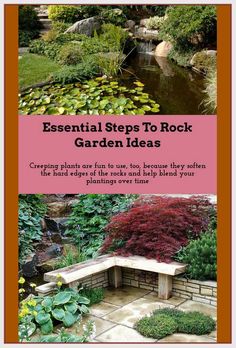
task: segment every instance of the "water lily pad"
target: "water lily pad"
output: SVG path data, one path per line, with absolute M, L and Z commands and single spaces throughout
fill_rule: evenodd
M 135 81 L 134 84 L 140 87 L 143 87 L 145 85 L 139 81 Z
M 97 78 L 81 83 L 69 84 L 62 86 L 60 84 L 50 85 L 45 88 L 30 89 L 24 94 L 19 96 L 19 114 L 37 114 L 41 115 L 45 114 L 52 115 L 84 115 L 88 114 L 93 115 L 102 114 L 100 115 L 118 114 L 145 114 L 146 112 L 155 113 L 159 112 L 159 104 L 153 99 L 151 99 L 149 94 L 143 91 L 144 85 L 139 81 L 134 82 L 135 89 L 120 85 L 117 81 L 112 81 L 102 78 Z

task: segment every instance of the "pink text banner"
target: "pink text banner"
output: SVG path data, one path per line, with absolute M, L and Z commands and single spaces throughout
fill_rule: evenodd
M 216 157 L 216 116 L 19 116 L 19 193 L 49 193 L 53 194 L 66 193 L 127 193 L 194 194 L 216 194 Z

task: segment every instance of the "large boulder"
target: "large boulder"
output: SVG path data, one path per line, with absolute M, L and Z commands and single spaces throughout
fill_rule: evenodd
M 163 41 L 159 44 L 158 44 L 155 50 L 155 56 L 158 57 L 164 57 L 166 58 L 171 50 L 173 46 L 170 42 L 164 41 Z
M 101 27 L 101 23 L 98 17 L 92 17 L 78 21 L 68 28 L 65 33 L 75 33 L 84 34 L 88 36 L 92 36 L 94 34 L 95 30 L 99 30 Z
M 33 253 L 29 255 L 22 266 L 22 272 L 23 276 L 28 277 L 30 277 L 29 278 L 37 275 L 38 273 L 36 267 L 38 263 L 38 258 L 36 254 Z
M 47 204 L 47 217 L 52 218 L 63 218 L 71 214 L 72 208 L 75 204 L 79 202 L 79 200 L 77 199 L 72 199 L 74 198 L 70 199 L 65 199 L 61 201 L 56 201 L 48 203 Z
M 125 24 L 125 27 L 132 32 L 134 32 L 135 28 L 135 21 L 131 20 L 127 20 Z

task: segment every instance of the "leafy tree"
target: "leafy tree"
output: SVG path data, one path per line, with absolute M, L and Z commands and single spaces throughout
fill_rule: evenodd
M 217 19 L 216 10 L 216 6 L 207 5 L 203 6 L 198 5 L 190 6 L 182 5 L 184 6 L 172 6 L 168 8 L 167 13 L 167 18 L 164 22 L 160 34 L 163 38 L 172 42 L 176 48 L 186 50 L 190 47 L 198 46 L 201 47 L 205 47 L 210 44 L 215 44 L 216 40 Z
M 175 254 L 180 248 L 187 245 L 190 239 L 196 239 L 202 231 L 206 231 L 211 220 L 210 215 L 212 205 L 207 199 L 199 197 L 183 198 L 164 197 L 154 196 L 147 200 L 143 198 L 138 199 L 128 211 L 119 214 L 112 217 L 110 222 L 106 227 L 107 235 L 102 248 L 102 252 L 109 252 L 115 250 L 117 254 L 125 256 L 132 255 L 138 255 L 156 259 L 159 261 L 168 262 L 172 261 Z

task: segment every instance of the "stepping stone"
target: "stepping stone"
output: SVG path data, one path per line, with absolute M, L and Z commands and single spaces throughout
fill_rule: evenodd
M 123 306 L 133 301 L 142 297 L 150 292 L 151 291 L 143 289 L 132 287 L 128 287 L 124 286 L 124 287 L 116 289 L 109 289 L 109 288 L 105 290 L 104 299 L 104 301 L 115 305 L 122 306 Z
M 170 305 L 177 306 L 181 304 L 186 301 L 186 299 L 174 296 L 171 297 L 167 300 L 159 299 L 158 297 L 158 293 L 153 291 L 153 292 L 150 293 L 144 296 L 145 299 L 153 300 L 157 300 L 158 302 L 162 302 Z
M 99 303 L 94 305 L 90 308 L 90 313 L 98 317 L 103 317 L 104 315 L 108 314 L 113 311 L 118 309 L 121 308 L 112 304 L 108 303 L 102 301 L 102 302 Z
M 215 330 L 216 331 L 212 331 L 208 336 L 216 340 L 217 338 L 217 331 Z
M 211 342 L 211 343 L 215 342 L 214 339 L 211 338 L 207 336 L 202 336 L 183 334 L 174 334 L 169 336 L 168 336 L 158 341 L 159 342 L 168 342 L 177 343 L 184 342 L 182 343 L 195 342 L 199 342 L 203 343 Z
M 114 311 L 114 312 L 110 313 L 103 317 L 103 319 L 106 319 L 116 323 L 125 325 L 131 327 L 133 327 L 136 322 L 144 316 L 151 313 L 153 310 L 161 308 L 171 307 L 173 308 L 174 307 L 169 305 L 158 301 L 154 300 L 153 301 L 145 298 L 141 298 L 141 299 L 136 300 L 129 304 L 128 304 L 121 308 Z
M 214 319 L 216 320 L 217 316 L 217 311 L 216 307 L 206 304 L 204 304 L 190 300 L 188 300 L 182 304 L 177 308 L 184 311 L 198 311 L 210 316 Z
M 135 330 L 130 328 L 128 328 L 122 325 L 118 325 L 113 328 L 112 328 L 100 335 L 96 337 L 96 341 L 97 340 L 101 342 L 121 342 L 125 343 L 130 342 L 128 343 L 134 342 L 132 343 L 139 342 L 154 342 L 157 340 L 149 338 L 148 338 L 141 335 Z

